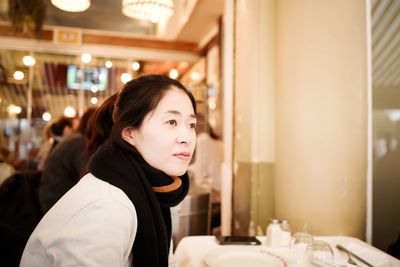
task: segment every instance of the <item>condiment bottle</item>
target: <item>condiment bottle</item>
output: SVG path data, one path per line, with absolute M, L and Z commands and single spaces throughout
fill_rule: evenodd
M 291 239 L 291 235 L 290 226 L 288 220 L 284 219 L 285 220 L 282 220 L 280 225 L 281 229 L 281 246 L 288 247 L 290 244 Z
M 281 235 L 282 231 L 280 225 L 279 220 L 275 219 L 271 219 L 271 221 L 267 228 L 266 233 L 267 234 L 266 239 L 266 245 L 270 247 L 279 247 L 281 244 Z

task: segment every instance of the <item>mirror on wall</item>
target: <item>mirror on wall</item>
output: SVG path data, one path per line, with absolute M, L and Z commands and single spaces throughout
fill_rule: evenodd
M 384 0 L 371 1 L 372 51 L 372 78 L 373 128 L 373 198 L 372 241 L 373 245 L 384 251 L 388 251 L 389 246 L 400 239 L 400 207 L 396 203 L 400 202 L 399 190 L 400 186 L 400 167 L 399 163 L 400 155 L 400 75 L 399 71 L 400 61 L 398 44 L 400 28 L 398 23 L 400 16 L 400 2 L 395 0 L 385 1 Z
M 25 161 L 35 160 L 36 155 L 44 136 L 45 126 L 63 116 L 78 117 L 88 108 L 97 106 L 114 93 L 120 90 L 125 83 L 136 76 L 153 73 L 163 74 L 179 80 L 191 90 L 196 97 L 199 110 L 211 124 L 216 133 L 221 133 L 221 101 L 222 95 L 219 85 L 220 76 L 219 71 L 219 46 L 215 46 L 205 57 L 201 57 L 195 62 L 190 62 L 183 60 L 151 60 L 127 59 L 93 56 L 86 54 L 74 55 L 4 49 L 0 49 L 0 126 L 1 130 L 0 145 L 10 151 L 12 160 L 21 163 L 21 169 Z
M 176 60 L 142 60 L 105 57 L 96 57 L 89 54 L 75 55 L 57 54 L 0 49 L 0 108 L 1 146 L 12 152 L 10 157 L 19 162 L 30 160 L 31 157 L 35 158 L 35 154 L 39 148 L 43 137 L 44 128 L 47 123 L 55 120 L 63 115 L 71 117 L 80 117 L 87 108 L 94 107 L 119 90 L 126 82 L 139 75 L 154 73 L 169 75 L 172 69 L 176 72 L 174 78 L 178 79 L 190 69 L 192 63 Z

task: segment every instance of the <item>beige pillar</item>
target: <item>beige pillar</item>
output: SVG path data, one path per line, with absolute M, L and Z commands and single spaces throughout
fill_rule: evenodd
M 276 4 L 276 134 L 276 216 L 280 218 L 288 218 L 294 231 L 299 231 L 306 227 L 312 234 L 321 235 L 344 234 L 364 238 L 365 234 L 366 199 L 367 147 L 367 47 L 366 4 L 364 0 L 338 0 L 332 1 L 310 0 L 278 0 Z
M 274 0 L 236 0 L 235 5 L 235 34 L 234 43 L 235 51 L 234 60 L 235 64 L 234 93 L 234 168 L 233 191 L 233 233 L 238 234 L 248 234 L 249 222 L 253 221 L 255 227 L 259 226 L 265 231 L 266 222 L 273 216 L 274 211 L 273 174 L 275 149 L 274 108 Z

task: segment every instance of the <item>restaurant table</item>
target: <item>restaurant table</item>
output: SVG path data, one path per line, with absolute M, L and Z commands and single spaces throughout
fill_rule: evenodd
M 270 254 L 279 258 L 286 264 L 281 265 L 287 267 L 294 266 L 300 266 L 293 263 L 291 251 L 289 247 L 284 247 L 272 248 L 265 245 L 265 237 L 261 236 L 256 237 L 262 242 L 262 245 L 219 245 L 214 236 L 189 236 L 183 238 L 178 244 L 175 253 L 178 267 L 209 267 L 205 261 L 205 257 L 214 251 L 219 249 L 236 251 L 243 249 L 244 251 L 248 250 L 261 251 Z M 357 252 L 367 253 L 367 256 L 376 256 L 374 259 L 376 263 L 377 258 L 380 260 L 385 259 L 383 264 L 380 263 L 375 266 L 392 267 L 400 267 L 400 261 L 393 257 L 357 238 L 346 236 L 321 236 L 319 237 L 314 237 L 314 240 L 320 240 L 328 242 L 331 246 L 334 254 L 334 263 L 338 266 L 352 266 L 347 264 L 348 257 L 336 248 L 337 244 L 353 248 L 362 249 Z M 356 259 L 358 266 L 363 267 L 368 265 L 366 265 Z M 315 266 L 308 262 L 306 262 L 301 264 L 301 266 Z M 250 266 L 242 266 L 245 267 L 252 267 Z

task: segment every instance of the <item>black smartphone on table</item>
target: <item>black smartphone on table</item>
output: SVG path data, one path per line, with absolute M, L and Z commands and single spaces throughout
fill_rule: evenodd
M 252 236 L 215 236 L 215 237 L 220 245 L 261 245 L 261 242 L 256 237 Z

